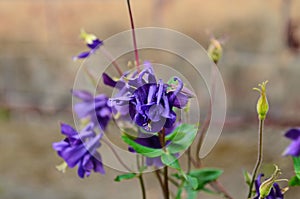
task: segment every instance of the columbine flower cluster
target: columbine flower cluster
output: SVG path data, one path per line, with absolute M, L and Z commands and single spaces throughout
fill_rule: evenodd
M 89 124 L 79 133 L 73 128 L 70 125 L 62 123 L 61 126 L 61 133 L 67 137 L 63 141 L 53 143 L 53 147 L 57 152 L 59 156 L 63 158 L 66 163 L 68 167 L 72 168 L 78 165 L 78 175 L 83 178 L 90 175 L 91 171 L 98 172 L 104 174 L 105 172 L 103 168 L 103 165 L 101 161 L 101 157 L 97 150 L 100 146 L 100 141 L 102 134 L 96 135 L 93 129 L 93 124 L 91 123 Z
M 176 122 L 177 116 L 174 108 L 181 109 L 187 105 L 188 101 L 193 95 L 189 90 L 185 88 L 181 79 L 177 77 L 172 78 L 169 84 L 163 82 L 161 79 L 157 80 L 153 68 L 149 62 L 145 62 L 143 71 L 134 70 L 125 72 L 121 77 L 116 80 L 105 73 L 102 74 L 104 84 L 117 89 L 119 91 L 111 98 L 104 94 L 94 96 L 89 92 L 85 90 L 73 90 L 72 94 L 80 101 L 75 104 L 74 109 L 77 116 L 84 125 L 88 120 L 88 124 L 78 133 L 74 128 L 67 124 L 61 124 L 61 133 L 66 136 L 62 141 L 53 143 L 53 147 L 57 152 L 60 157 L 64 159 L 64 165 L 72 168 L 78 165 L 78 175 L 82 178 L 89 176 L 92 171 L 104 174 L 104 170 L 101 157 L 97 150 L 101 146 L 100 141 L 113 115 L 121 117 L 122 120 L 131 122 L 138 127 L 138 133 L 135 142 L 146 147 L 163 149 L 163 147 L 157 133 L 163 130 L 166 136 L 172 132 L 178 125 Z M 86 52 L 81 53 L 74 59 L 80 59 L 85 58 L 95 53 L 104 43 L 93 35 L 82 31 L 81 36 L 84 40 L 86 44 L 91 50 Z M 154 166 L 159 167 L 163 166 L 160 157 L 150 158 L 146 157 L 146 166 Z M 95 132 L 96 127 L 102 132 L 98 136 Z M 154 133 L 146 136 L 142 136 L 145 131 Z M 129 151 L 135 152 L 133 148 L 129 147 Z M 166 146 L 171 141 L 167 141 Z

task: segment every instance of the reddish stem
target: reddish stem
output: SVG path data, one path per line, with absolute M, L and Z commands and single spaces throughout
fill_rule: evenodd
M 138 73 L 140 71 L 139 68 L 139 56 L 137 46 L 135 31 L 134 20 L 133 22 L 133 17 L 130 4 L 130 0 L 127 0 L 128 9 L 129 13 L 131 26 L 132 34 L 134 49 L 136 64 Z

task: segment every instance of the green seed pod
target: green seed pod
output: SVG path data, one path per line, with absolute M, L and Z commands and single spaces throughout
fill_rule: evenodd
M 274 184 L 277 180 L 278 176 L 281 174 L 280 170 L 277 165 L 273 165 L 275 166 L 275 170 L 270 178 L 266 180 L 261 184 L 259 188 L 260 198 L 263 199 L 267 197 L 269 195 Z

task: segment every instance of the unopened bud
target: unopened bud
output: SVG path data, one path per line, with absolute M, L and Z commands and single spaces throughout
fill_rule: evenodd
M 259 92 L 260 92 L 260 97 L 257 103 L 257 110 L 258 116 L 260 120 L 264 120 L 266 117 L 267 113 L 269 109 L 269 106 L 266 94 L 266 84 L 269 82 L 267 81 L 266 81 L 259 85 L 260 88 L 252 88 L 255 90 Z
M 216 65 L 221 58 L 223 53 L 222 47 L 220 41 L 219 41 L 216 39 L 211 39 L 210 44 L 207 51 L 208 51 L 208 54 L 212 61 L 213 61 Z

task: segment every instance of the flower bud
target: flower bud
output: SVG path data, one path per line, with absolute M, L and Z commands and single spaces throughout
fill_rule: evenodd
M 267 81 L 266 81 L 259 85 L 260 88 L 252 88 L 255 90 L 259 92 L 260 92 L 260 97 L 257 103 L 257 110 L 258 116 L 260 120 L 264 120 L 266 117 L 267 113 L 269 109 L 269 106 L 266 94 L 266 84 L 269 82 Z
M 207 51 L 208 51 L 208 54 L 212 61 L 216 64 L 217 64 L 220 59 L 221 59 L 223 51 L 222 48 L 220 41 L 219 41 L 216 39 L 211 39 L 210 44 Z

